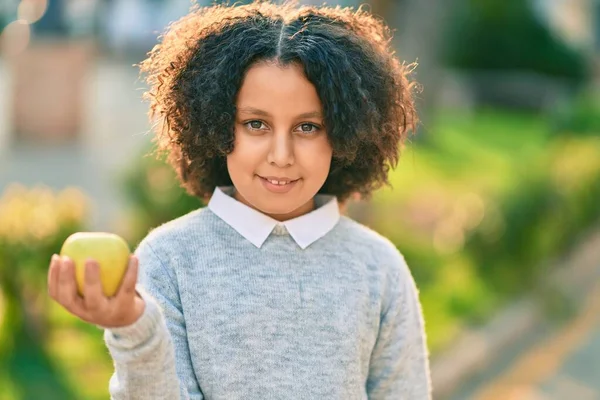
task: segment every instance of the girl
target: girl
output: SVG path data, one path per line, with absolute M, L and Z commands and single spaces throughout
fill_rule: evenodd
M 396 164 L 400 145 L 416 121 L 409 70 L 392 55 L 388 27 L 363 10 L 273 4 L 262 1 L 239 7 L 219 6 L 197 9 L 171 26 L 141 66 L 150 86 L 151 115 L 164 123 L 157 133 L 158 147 L 166 152 L 181 181 L 190 193 L 210 200 L 207 206 L 154 229 L 138 246 L 118 295 L 109 299 L 102 295 L 95 261 L 87 262 L 85 296 L 76 295 L 72 261 L 54 256 L 49 271 L 49 294 L 75 316 L 105 329 L 105 340 L 116 367 L 108 388 L 113 399 L 312 399 L 422 400 L 431 398 L 428 357 L 418 292 L 405 261 L 391 241 L 339 213 L 339 205 L 355 193 L 365 196 L 387 182 L 388 168 Z

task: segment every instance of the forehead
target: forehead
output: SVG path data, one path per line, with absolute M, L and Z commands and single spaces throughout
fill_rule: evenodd
M 242 83 L 237 100 L 238 107 L 248 106 L 266 111 L 270 113 L 284 115 L 290 113 L 321 111 L 321 103 L 315 87 L 305 76 L 302 67 L 297 64 L 282 66 L 272 63 L 262 62 L 250 67 Z

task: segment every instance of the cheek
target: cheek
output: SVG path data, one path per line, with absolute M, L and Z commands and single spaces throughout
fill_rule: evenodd
M 247 175 L 248 171 L 253 171 L 253 166 L 252 162 L 243 152 L 235 151 L 227 156 L 227 167 L 232 180 L 238 179 L 243 176 Z
M 236 137 L 234 144 L 234 151 L 227 156 L 227 167 L 232 180 L 243 175 L 247 175 L 249 171 L 254 171 L 258 163 L 258 159 L 260 156 L 260 149 L 257 148 L 256 144 L 251 141 L 238 137 Z
M 321 176 L 325 177 L 328 175 L 331 163 L 333 151 L 326 139 L 324 139 L 310 145 L 303 150 L 303 166 L 307 169 L 311 171 L 311 175 L 315 177 Z

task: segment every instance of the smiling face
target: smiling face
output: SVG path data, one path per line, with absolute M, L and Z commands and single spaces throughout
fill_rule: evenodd
M 314 208 L 313 199 L 326 180 L 329 172 L 333 152 L 325 130 L 321 103 L 315 88 L 306 78 L 301 67 L 295 64 L 284 67 L 271 63 L 264 62 L 254 65 L 249 69 L 238 93 L 234 149 L 227 157 L 227 168 L 236 191 L 236 199 L 280 221 L 291 219 L 309 212 Z

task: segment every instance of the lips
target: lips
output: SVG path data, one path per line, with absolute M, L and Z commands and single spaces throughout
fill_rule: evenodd
M 266 180 L 272 184 L 282 186 L 290 183 L 291 181 L 280 180 L 266 179 Z
M 266 189 L 271 192 L 281 194 L 289 192 L 296 184 L 300 179 L 291 180 L 291 179 L 283 177 L 265 177 L 259 176 L 260 180 L 265 188 Z
M 267 176 L 268 177 L 259 176 L 263 179 L 274 185 L 278 185 L 283 186 L 287 184 L 289 184 L 298 180 L 299 179 L 293 179 L 285 177 L 281 177 Z

